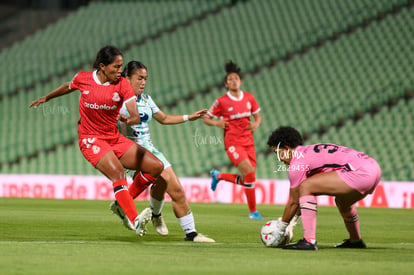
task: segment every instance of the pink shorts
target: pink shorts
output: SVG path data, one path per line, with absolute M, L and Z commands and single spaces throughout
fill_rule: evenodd
M 363 195 L 370 194 L 374 191 L 380 180 L 381 176 L 381 171 L 380 167 L 376 161 L 372 158 L 368 158 L 357 168 L 354 170 L 349 170 L 345 169 L 337 170 L 336 171 L 339 177 L 348 185 L 353 189 L 359 192 Z
M 79 138 L 78 142 L 81 151 L 85 158 L 95 167 L 101 157 L 110 151 L 114 152 L 117 158 L 120 158 L 131 146 L 135 144 L 135 142 L 127 138 L 120 134 L 118 136 L 113 138 L 107 139 L 102 139 L 95 137 L 89 137 Z
M 249 159 L 253 167 L 256 167 L 256 158 L 255 147 L 253 146 L 243 147 L 245 146 L 232 146 L 234 145 L 227 147 L 226 152 L 227 154 L 234 166 L 237 166 L 241 161 L 245 159 Z

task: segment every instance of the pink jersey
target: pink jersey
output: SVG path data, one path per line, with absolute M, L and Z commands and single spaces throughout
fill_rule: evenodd
M 294 188 L 298 186 L 307 178 L 315 174 L 342 169 L 346 171 L 353 171 L 358 170 L 372 160 L 369 156 L 362 152 L 360 152 L 350 148 L 334 144 L 323 143 L 304 146 L 298 146 L 293 154 L 293 157 L 289 166 L 289 172 L 290 188 Z
M 119 81 L 113 84 L 108 82 L 102 84 L 99 80 L 95 71 L 82 71 L 75 75 L 70 84 L 70 90 L 79 89 L 81 93 L 79 105 L 79 111 L 80 115 L 78 132 L 79 130 L 79 137 L 84 137 L 113 138 L 119 134 L 117 127 L 117 116 L 123 103 L 135 99 L 135 94 L 130 84 L 125 78 L 121 77 Z
M 226 148 L 233 145 L 252 146 L 254 145 L 254 143 L 252 131 L 246 130 L 251 116 L 259 112 L 260 108 L 253 95 L 245 91 L 241 91 L 241 97 L 238 99 L 233 96 L 228 92 L 214 101 L 208 112 L 209 116 L 218 118 L 220 117 L 229 122 L 224 130 L 224 142 Z

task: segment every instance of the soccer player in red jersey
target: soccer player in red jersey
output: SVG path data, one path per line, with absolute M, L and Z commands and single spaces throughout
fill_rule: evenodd
M 269 136 L 268 145 L 275 151 L 278 159 L 288 165 L 290 186 L 289 199 L 285 207 L 282 218 L 278 223 L 277 228 L 279 239 L 285 234 L 285 230 L 296 211 L 300 209 L 304 234 L 304 238 L 296 243 L 282 247 L 286 249 L 307 250 L 319 250 L 316 243 L 317 195 L 323 195 L 334 196 L 336 205 L 342 217 L 349 236 L 343 243 L 334 247 L 339 248 L 367 248 L 361 237 L 358 216 L 355 203 L 374 191 L 380 180 L 381 170 L 376 160 L 363 153 L 344 146 L 327 143 L 321 143 L 303 146 L 303 138 L 297 130 L 288 126 L 282 126 L 277 129 Z
M 210 174 L 212 178 L 211 188 L 214 192 L 219 181 L 224 180 L 243 186 L 247 200 L 250 212 L 249 219 L 264 219 L 256 208 L 255 182 L 256 156 L 253 137 L 253 132 L 260 126 L 262 119 L 260 113 L 260 108 L 253 95 L 240 89 L 242 83 L 241 78 L 240 69 L 234 62 L 230 61 L 225 64 L 226 75 L 224 81 L 225 86 L 228 90 L 227 93 L 215 100 L 207 113 L 208 117 L 203 119 L 204 123 L 210 126 L 215 126 L 224 129 L 224 138 L 225 150 L 233 165 L 237 167 L 241 174 L 221 173 L 215 169 L 211 170 Z M 253 115 L 254 121 L 249 120 Z
M 33 101 L 29 106 L 35 108 L 51 99 L 79 90 L 81 94 L 79 105 L 80 118 L 78 122 L 79 146 L 84 157 L 97 169 L 112 181 L 115 198 L 125 213 L 123 221 L 130 229 L 135 230 L 140 237 L 146 233 L 146 224 L 151 220 L 151 211 L 148 207 L 139 216 L 133 200 L 129 193 L 124 168 L 140 171 L 134 179 L 133 186 L 151 185 L 163 171 L 163 164 L 151 153 L 131 140 L 121 135 L 117 128 L 117 121 L 119 120 L 129 125 L 139 124 L 140 118 L 135 101 L 136 97 L 130 83 L 121 76 L 123 64 L 123 55 L 116 47 L 106 46 L 100 49 L 93 64 L 94 71 L 82 71 L 75 75 L 71 82 L 63 84 L 48 94 Z M 125 101 L 130 116 L 120 115 L 119 111 Z

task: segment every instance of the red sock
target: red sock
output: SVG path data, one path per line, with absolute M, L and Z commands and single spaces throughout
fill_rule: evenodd
M 312 242 L 316 240 L 316 230 L 317 208 L 317 204 L 315 196 L 311 195 L 300 196 L 299 201 L 300 207 L 302 220 L 302 224 L 304 232 L 304 237 L 307 241 L 312 243 Z
M 144 190 L 148 188 L 148 186 L 155 182 L 157 178 L 152 177 L 152 176 L 146 173 L 139 172 L 134 179 L 132 184 L 131 185 L 128 190 L 131 197 L 134 199 L 140 195 Z
M 250 213 L 257 211 L 256 206 L 256 201 L 255 188 L 244 188 L 244 190 L 248 205 Z
M 256 211 L 256 197 L 254 183 L 255 185 L 255 172 L 252 172 L 244 176 L 244 182 L 242 183 L 245 188 L 244 190 L 250 212 L 251 213 Z
M 232 183 L 236 183 L 237 179 L 239 176 L 238 174 L 226 173 L 219 173 L 217 177 L 218 180 L 224 180 Z
M 343 217 L 346 228 L 349 233 L 351 242 L 352 241 L 359 240 L 361 239 L 359 225 L 359 220 L 357 212 L 355 206 L 352 206 L 351 211 L 346 213 L 341 213 L 342 217 Z
M 124 211 L 126 215 L 132 223 L 133 224 L 138 214 L 133 200 L 128 191 L 128 185 L 126 180 L 119 180 L 114 182 L 113 183 L 113 188 L 116 200 Z

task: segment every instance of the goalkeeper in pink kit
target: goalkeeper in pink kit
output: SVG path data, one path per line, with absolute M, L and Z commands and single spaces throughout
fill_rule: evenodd
M 322 195 L 334 196 L 336 205 L 344 221 L 345 226 L 349 234 L 349 238 L 342 243 L 334 247 L 339 248 L 367 248 L 360 235 L 358 214 L 355 207 L 355 203 L 374 191 L 380 180 L 381 170 L 376 160 L 363 153 L 350 148 L 335 144 L 323 143 L 303 146 L 303 139 L 300 133 L 292 127 L 282 126 L 277 129 L 269 136 L 268 145 L 274 150 L 278 159 L 288 165 L 290 186 L 289 199 L 285 207 L 282 218 L 277 227 L 281 240 L 284 236 L 286 228 L 299 207 L 304 233 L 304 238 L 296 243 L 282 247 L 286 249 L 307 250 L 318 250 L 316 238 L 317 201 L 315 196 Z

